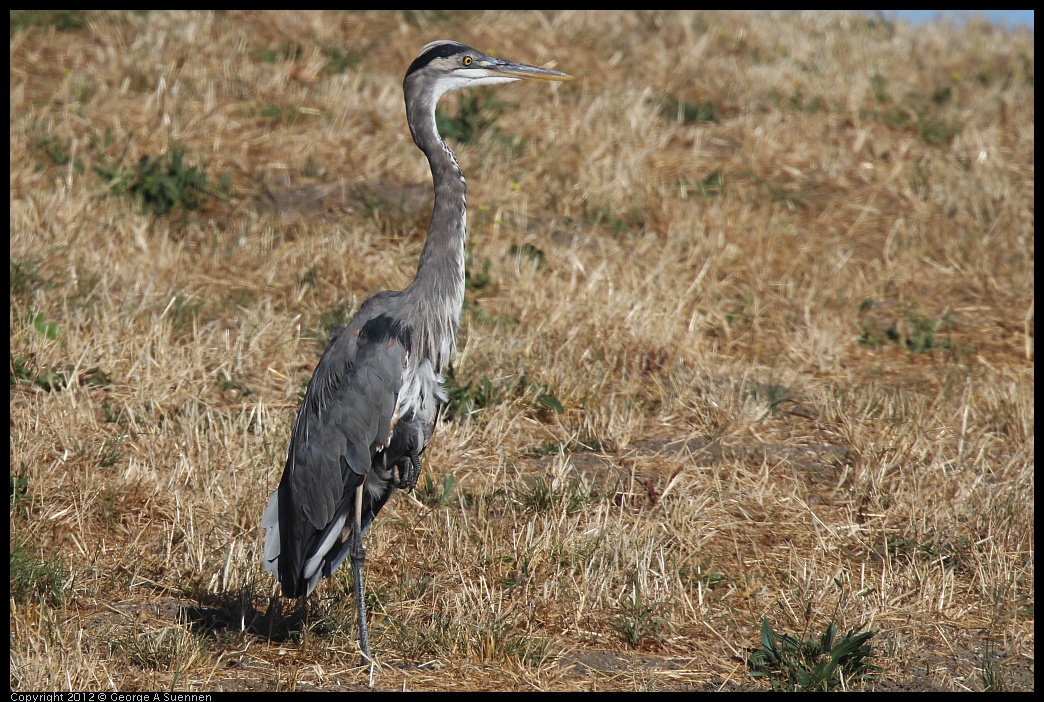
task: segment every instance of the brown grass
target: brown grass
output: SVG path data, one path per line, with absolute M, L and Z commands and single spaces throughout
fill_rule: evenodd
M 423 689 L 707 689 L 768 686 L 746 674 L 764 616 L 778 632 L 815 637 L 829 623 L 879 632 L 870 640 L 880 675 L 855 687 L 886 689 L 1033 689 L 1034 36 L 975 23 L 916 28 L 848 14 L 267 14 L 11 14 L 11 688 L 16 690 Z M 358 668 L 348 569 L 315 593 L 302 646 L 300 612 L 270 605 L 271 582 L 260 566 L 262 508 L 280 473 L 295 409 L 331 325 L 375 291 L 407 285 L 418 261 L 430 206 L 428 170 L 405 129 L 401 74 L 422 44 L 450 37 L 507 58 L 553 66 L 580 78 L 570 85 L 517 84 L 479 95 L 488 124 L 476 142 L 454 145 L 469 182 L 470 290 L 454 373 L 474 407 L 442 425 L 425 459 L 432 488 L 391 502 L 368 537 L 374 651 L 383 665 L 373 676 Z M 146 156 L 160 164 L 178 145 L 207 180 L 205 207 L 156 216 L 118 186 Z

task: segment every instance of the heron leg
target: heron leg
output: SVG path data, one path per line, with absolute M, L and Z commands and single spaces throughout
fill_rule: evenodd
M 362 544 L 362 532 L 361 523 L 362 507 L 364 484 L 359 484 L 356 493 L 355 523 L 352 532 L 351 557 L 360 635 L 360 647 L 362 654 L 362 665 L 370 665 L 372 661 L 372 655 L 370 649 L 364 595 L 364 578 L 363 574 L 366 552 Z
M 421 470 L 420 454 L 415 452 L 409 455 L 406 460 L 406 465 L 400 469 L 400 478 L 397 487 L 408 492 L 414 489 L 418 481 Z
M 309 643 L 309 623 L 308 610 L 307 595 L 298 597 L 298 609 L 301 617 L 302 633 L 301 647 L 302 653 L 307 652 Z

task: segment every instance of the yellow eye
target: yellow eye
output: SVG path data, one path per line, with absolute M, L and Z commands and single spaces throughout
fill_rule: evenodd
M 465 56 L 462 61 L 463 65 L 466 66 L 470 66 L 472 63 L 473 59 L 469 56 Z

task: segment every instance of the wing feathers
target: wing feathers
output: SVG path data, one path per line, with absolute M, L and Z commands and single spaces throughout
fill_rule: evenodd
M 379 315 L 358 327 L 356 321 L 332 340 L 313 375 L 293 431 L 281 487 L 272 495 L 261 523 L 267 530 L 265 541 L 266 568 L 277 571 L 286 596 L 310 592 L 322 575 L 329 574 L 346 555 L 341 532 L 351 519 L 352 493 L 371 474 L 373 457 L 391 444 L 404 378 L 407 355 L 408 335 L 386 315 Z

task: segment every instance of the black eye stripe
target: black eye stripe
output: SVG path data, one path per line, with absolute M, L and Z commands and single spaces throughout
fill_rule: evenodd
M 433 60 L 455 55 L 466 49 L 464 45 L 453 43 L 447 43 L 435 47 L 417 57 L 411 64 L 406 73 L 406 77 L 430 64 Z

